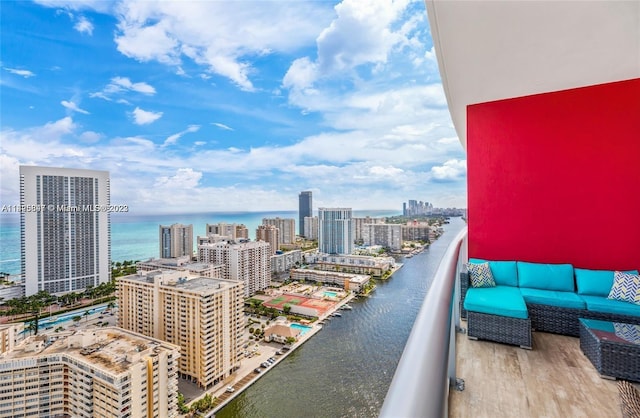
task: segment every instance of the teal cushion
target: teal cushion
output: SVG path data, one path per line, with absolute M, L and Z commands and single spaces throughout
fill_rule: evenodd
M 572 292 L 567 292 L 548 290 L 525 288 L 520 288 L 520 291 L 526 303 L 535 304 L 547 305 L 566 308 L 581 309 L 586 309 L 586 304 L 578 295 Z
M 606 297 L 609 293 L 613 285 L 614 275 L 615 271 L 605 270 L 595 270 L 575 268 L 576 281 L 578 294 L 585 295 L 604 296 Z M 632 271 L 627 271 L 625 273 L 638 274 L 637 269 Z
M 636 316 L 640 317 L 640 306 L 629 302 L 625 302 L 617 300 L 608 299 L 602 296 L 582 295 L 581 298 L 586 302 L 588 311 L 600 312 L 612 314 Z
M 517 261 L 518 281 L 520 287 L 533 288 L 537 289 L 575 292 L 573 266 L 570 264 L 547 264 L 523 262 Z
M 464 302 L 464 308 L 468 311 L 495 315 L 525 319 L 529 318 L 525 302 L 518 288 L 509 286 L 497 286 L 489 288 L 469 288 L 466 294 Z
M 609 321 L 597 320 L 593 319 L 579 318 L 579 321 L 584 323 L 587 327 L 593 330 L 597 330 L 601 331 L 614 333 L 615 329 L 613 323 Z
M 483 263 L 488 261 L 495 281 L 497 285 L 501 285 L 517 287 L 518 283 L 517 270 L 515 261 L 493 261 L 471 258 L 468 263 L 477 264 Z

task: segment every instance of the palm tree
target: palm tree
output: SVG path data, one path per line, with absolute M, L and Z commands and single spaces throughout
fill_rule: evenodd
M 85 322 L 88 321 L 88 317 L 90 314 L 89 310 L 86 310 L 83 314 L 84 317 L 85 315 Z

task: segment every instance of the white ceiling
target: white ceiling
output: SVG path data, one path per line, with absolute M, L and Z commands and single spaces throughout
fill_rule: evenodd
M 640 0 L 558 1 L 518 0 L 485 1 L 477 0 L 426 0 L 427 10 L 442 80 L 452 118 L 462 145 L 466 148 L 466 106 L 470 104 L 635 78 L 640 78 Z

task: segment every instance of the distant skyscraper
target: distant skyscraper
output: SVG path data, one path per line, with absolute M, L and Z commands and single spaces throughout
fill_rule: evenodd
M 55 294 L 76 291 L 82 291 L 88 287 L 108 282 L 110 278 L 110 186 L 109 173 L 105 171 L 29 166 L 20 166 L 20 205 L 37 209 L 21 211 L 21 268 L 27 297 L 42 290 Z
M 319 229 L 318 244 L 320 253 L 335 254 L 351 254 L 353 247 L 353 243 L 354 237 L 352 221 L 352 208 L 319 208 Z
M 281 218 L 278 217 L 274 218 L 262 218 L 262 225 L 272 225 L 276 227 L 279 231 L 278 242 L 280 244 L 295 244 L 295 219 L 289 218 Z
M 269 243 L 271 247 L 271 254 L 275 254 L 279 247 L 279 240 L 280 242 L 279 234 L 280 230 L 273 225 L 259 225 L 256 231 L 256 241 L 263 241 Z
M 244 224 L 234 224 L 220 223 L 216 224 L 206 224 L 206 235 L 219 235 L 225 237 L 227 237 L 232 240 L 241 239 L 248 239 L 248 230 Z
M 193 257 L 193 225 L 173 224 L 174 225 L 167 226 L 159 225 L 159 234 L 160 258 L 174 258 L 186 256 Z
M 302 191 L 299 195 L 299 235 L 304 236 L 305 231 L 304 226 L 304 217 L 313 217 L 312 195 L 312 191 Z
M 318 219 L 317 215 L 312 217 L 304 217 L 304 238 L 311 240 L 318 240 L 318 230 L 319 228 L 318 223 Z

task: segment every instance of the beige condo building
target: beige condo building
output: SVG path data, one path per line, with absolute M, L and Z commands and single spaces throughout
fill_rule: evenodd
M 279 241 L 280 241 L 278 228 L 272 225 L 259 225 L 256 231 L 256 241 L 261 241 L 269 243 L 271 247 L 271 254 L 274 255 L 279 248 Z
M 35 336 L 29 337 L 0 357 L 0 417 L 34 417 L 43 416 L 56 417 L 105 418 L 109 417 L 128 418 L 156 417 L 173 418 L 178 416 L 177 399 L 177 362 L 180 355 L 178 346 L 113 327 L 82 330 L 72 333 L 61 333 L 54 336 Z
M 241 353 L 239 346 L 243 323 L 243 283 L 239 281 L 198 277 L 188 278 L 183 271 L 155 271 L 118 278 L 118 326 L 180 346 L 181 356 L 178 365 L 180 376 L 196 383 L 201 387 L 207 389 L 229 377 L 238 367 Z

